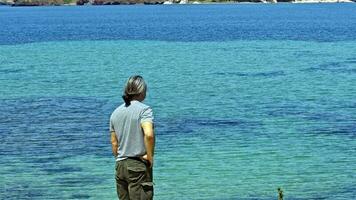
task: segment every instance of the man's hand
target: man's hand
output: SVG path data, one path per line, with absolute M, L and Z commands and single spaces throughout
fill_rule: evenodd
M 145 155 L 140 158 L 148 162 L 149 163 L 149 167 L 152 168 L 153 166 L 154 161 L 152 157 L 150 158 L 149 159 L 146 153 Z

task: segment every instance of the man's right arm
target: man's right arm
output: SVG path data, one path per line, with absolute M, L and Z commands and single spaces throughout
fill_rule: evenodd
M 150 167 L 152 167 L 153 166 L 155 142 L 155 136 L 154 132 L 153 123 L 151 122 L 142 122 L 141 125 L 144 135 L 144 142 L 146 150 L 146 154 L 143 158 L 149 161 L 150 163 Z

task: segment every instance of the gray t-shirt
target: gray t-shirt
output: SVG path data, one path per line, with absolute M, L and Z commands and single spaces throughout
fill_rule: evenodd
M 153 114 L 152 109 L 148 106 L 134 99 L 128 107 L 123 104 L 116 108 L 112 114 L 110 118 L 110 132 L 115 131 L 118 141 L 119 146 L 118 151 L 117 161 L 125 159 L 129 157 L 137 157 L 145 155 L 146 151 L 144 143 L 144 135 L 141 127 L 141 123 L 145 122 L 149 122 L 153 123 Z

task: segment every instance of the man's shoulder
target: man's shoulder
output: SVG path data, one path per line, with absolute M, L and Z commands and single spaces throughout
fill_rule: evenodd
M 125 104 L 122 104 L 120 105 L 112 112 L 111 117 L 112 117 L 119 112 L 121 112 L 119 111 L 123 109 Z
M 137 103 L 135 105 L 139 108 L 143 110 L 150 108 L 151 107 L 141 102 L 137 101 Z

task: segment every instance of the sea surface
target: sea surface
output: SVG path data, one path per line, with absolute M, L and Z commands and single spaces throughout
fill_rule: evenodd
M 228 4 L 224 5 L 122 6 L 43 7 L 0 7 L 0 199 L 115 199 L 114 163 L 109 140 L 109 115 L 122 102 L 121 93 L 126 79 L 133 74 L 141 74 L 148 82 L 148 96 L 145 102 L 154 109 L 156 130 L 156 151 L 154 172 L 155 200 L 272 200 L 277 199 L 277 188 L 281 186 L 286 200 L 356 200 L 356 4 L 283 4 L 273 5 L 251 4 Z

